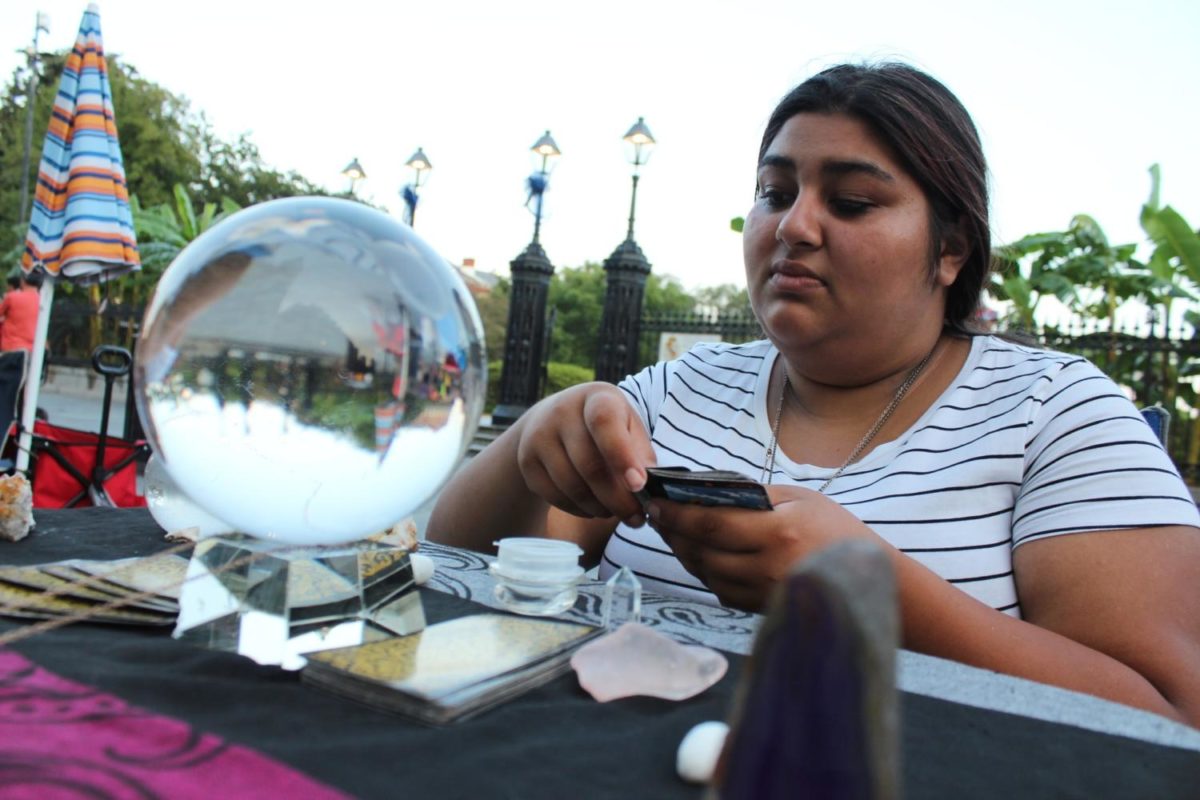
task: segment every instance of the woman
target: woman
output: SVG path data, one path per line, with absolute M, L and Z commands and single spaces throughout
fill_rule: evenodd
M 967 325 L 987 272 L 990 251 L 985 164 L 977 134 L 966 110 L 941 83 L 908 66 L 833 66 L 797 87 L 775 108 L 762 140 L 754 204 L 746 220 L 744 243 L 748 294 L 769 341 L 697 348 L 679 361 L 656 365 L 620 384 L 575 386 L 538 404 L 455 477 L 431 518 L 429 538 L 481 549 L 499 535 L 536 532 L 577 541 L 606 574 L 627 563 L 650 589 L 756 610 L 795 562 L 843 538 L 867 538 L 884 545 L 897 572 L 905 648 L 1086 692 L 1200 725 L 1200 515 L 1165 453 L 1117 387 L 1084 360 L 972 334 Z M 744 471 L 768 484 L 774 511 L 716 509 L 655 500 L 645 511 L 634 496 L 655 464 Z

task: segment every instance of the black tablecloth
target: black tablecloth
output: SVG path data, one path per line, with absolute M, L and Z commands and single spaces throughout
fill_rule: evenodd
M 20 641 L 15 648 L 46 668 L 268 755 L 358 797 L 505 798 L 699 797 L 701 793 L 675 777 L 674 758 L 679 741 L 694 723 L 724 717 L 743 659 L 730 655 L 730 674 L 702 696 L 679 704 L 641 697 L 597 705 L 569 674 L 503 707 L 446 728 L 429 728 L 346 701 L 300 683 L 296 674 L 257 665 L 242 656 L 197 649 L 172 640 L 168 631 L 79 624 Z M 902 694 L 904 784 L 906 797 L 1087 798 L 1192 798 L 1200 795 L 1200 754 L 911 694 Z M 24 542 L 0 545 L 0 563 L 29 564 L 71 558 L 114 558 L 153 553 L 164 548 L 159 529 L 143 510 L 90 509 L 37 512 L 38 529 Z M 480 609 L 473 602 L 422 589 L 427 617 L 431 623 Z

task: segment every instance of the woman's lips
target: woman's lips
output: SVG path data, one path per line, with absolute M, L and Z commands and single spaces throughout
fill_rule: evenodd
M 808 268 L 787 264 L 777 264 L 772 267 L 769 283 L 776 291 L 788 293 L 806 293 L 825 288 L 825 282 Z

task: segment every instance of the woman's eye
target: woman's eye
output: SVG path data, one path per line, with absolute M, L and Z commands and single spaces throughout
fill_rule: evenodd
M 791 204 L 793 197 L 791 193 L 772 187 L 763 187 L 758 192 L 758 200 L 771 210 L 776 210 L 787 208 Z
M 856 216 L 864 213 L 872 207 L 871 203 L 867 201 L 855 198 L 834 198 L 830 201 L 830 205 L 836 214 L 843 216 Z

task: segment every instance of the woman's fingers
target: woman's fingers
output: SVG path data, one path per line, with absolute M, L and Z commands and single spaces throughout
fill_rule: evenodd
M 708 549 L 687 538 L 664 533 L 663 538 L 672 549 L 682 566 L 716 595 L 723 605 L 754 611 L 761 609 L 775 582 L 763 568 L 758 554 L 736 553 Z
M 597 460 L 593 461 L 588 451 L 585 475 L 593 492 L 611 513 L 625 520 L 643 514 L 641 503 L 634 494 L 644 486 L 646 478 L 645 467 L 655 463 L 655 457 L 644 427 L 625 398 L 618 393 L 596 394 L 588 397 L 583 409 L 583 418 L 587 431 L 587 441 L 594 451 Z
M 625 398 L 617 394 L 606 393 L 589 396 L 584 406 L 583 418 L 591 437 L 604 460 L 609 474 L 622 485 L 627 493 L 639 491 L 644 487 L 646 480 L 645 467 L 657 462 L 647 433 L 641 421 Z
M 619 390 L 611 386 L 593 384 L 564 392 L 537 409 L 537 419 L 531 421 L 518 447 L 518 464 L 528 487 L 551 504 L 577 516 L 592 517 L 614 516 L 632 521 L 641 520 L 642 508 L 633 491 L 644 483 L 645 465 L 655 460 L 644 427 Z
M 655 500 L 650 503 L 648 510 L 651 523 L 658 531 L 670 531 L 674 540 L 692 542 L 699 546 L 731 552 L 754 552 L 762 548 L 761 537 L 764 532 L 762 526 L 774 522 L 773 512 L 723 507 L 719 508 L 694 504 Z
M 687 570 L 698 578 L 727 605 L 754 610 L 764 603 L 774 585 L 786 575 L 793 564 L 842 539 L 851 538 L 879 539 L 862 522 L 836 503 L 812 491 L 790 487 L 771 487 L 771 498 L 776 507 L 770 511 L 707 506 L 656 500 L 649 505 L 650 522 Z
M 731 552 L 750 553 L 762 550 L 803 549 L 806 542 L 812 544 L 857 532 L 862 525 L 840 506 L 816 492 L 798 487 L 773 485 L 767 487 L 774 509 L 769 511 L 728 507 L 719 507 L 655 500 L 648 509 L 651 523 L 658 529 L 668 530 L 710 548 Z
M 575 516 L 584 517 L 606 516 L 603 507 L 587 489 L 586 484 L 580 480 L 571 480 L 576 476 L 564 451 L 557 454 L 542 454 L 537 457 L 524 458 L 519 455 L 518 461 L 527 486 L 534 493 L 553 505 Z

